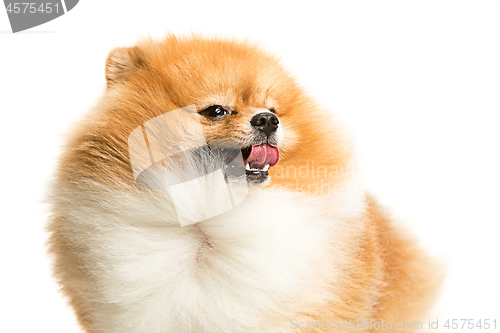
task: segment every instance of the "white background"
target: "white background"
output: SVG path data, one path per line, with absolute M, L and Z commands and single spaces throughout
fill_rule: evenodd
M 0 37 L 1 184 L 0 278 L 0 332 L 80 332 L 75 319 L 50 276 L 50 265 L 44 250 L 46 213 L 41 202 L 45 184 L 55 164 L 58 149 L 69 126 L 88 109 L 105 88 L 104 61 L 111 47 L 130 45 L 142 35 L 162 36 L 167 32 L 179 33 L 200 32 L 210 35 L 248 37 L 282 56 L 283 62 L 299 79 L 303 86 L 325 106 L 341 116 L 352 132 L 367 185 L 422 241 L 427 248 L 448 261 L 448 276 L 438 308 L 430 319 L 457 318 L 496 319 L 500 331 L 499 207 L 500 171 L 500 1 L 474 0 L 388 1 L 239 1 L 135 1 L 99 1 L 83 0 L 69 13 L 53 21 L 19 34 L 11 34 L 6 12 L 0 7 Z

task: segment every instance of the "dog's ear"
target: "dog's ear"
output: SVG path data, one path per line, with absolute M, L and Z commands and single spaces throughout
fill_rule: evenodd
M 108 89 L 109 88 L 121 81 L 127 80 L 128 77 L 136 71 L 142 68 L 146 67 L 142 51 L 136 46 L 132 47 L 121 47 L 113 49 L 109 54 L 106 62 L 105 71 Z

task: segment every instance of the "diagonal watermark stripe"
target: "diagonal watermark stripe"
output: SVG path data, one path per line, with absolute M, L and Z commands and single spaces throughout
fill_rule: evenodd
M 55 0 L 49 1 L 45 0 L 4 0 L 4 4 L 8 15 L 9 20 L 13 33 L 29 29 L 39 25 L 43 24 L 61 16 L 75 7 L 79 0 Z

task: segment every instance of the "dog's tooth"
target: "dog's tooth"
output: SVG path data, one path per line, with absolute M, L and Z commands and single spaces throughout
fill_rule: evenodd
M 263 171 L 267 171 L 268 170 L 270 165 L 268 164 L 261 170 Z
M 246 170 L 250 171 L 251 169 L 249 163 L 247 163 L 245 167 Z

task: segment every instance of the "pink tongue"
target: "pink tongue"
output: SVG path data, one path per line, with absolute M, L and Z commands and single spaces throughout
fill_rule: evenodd
M 268 163 L 272 167 L 278 163 L 279 157 L 279 152 L 277 147 L 266 144 L 257 145 L 253 146 L 250 154 L 245 163 L 249 163 L 251 168 L 258 169 L 263 169 Z

